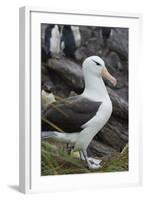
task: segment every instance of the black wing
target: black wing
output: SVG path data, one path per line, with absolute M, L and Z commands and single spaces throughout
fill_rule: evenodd
M 98 110 L 100 105 L 101 105 L 101 102 L 97 102 L 84 98 L 80 96 L 77 96 L 66 99 L 65 101 L 64 101 L 51 104 L 49 108 L 46 112 L 42 117 L 42 131 L 58 131 L 58 130 L 70 133 L 77 132 L 82 130 L 81 126 L 91 119 L 95 115 Z

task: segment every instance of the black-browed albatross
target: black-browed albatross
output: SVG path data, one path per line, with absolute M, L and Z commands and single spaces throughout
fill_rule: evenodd
M 50 106 L 44 115 L 44 118 L 49 120 L 50 123 L 54 124 L 65 132 L 56 131 L 54 126 L 49 125 L 42 120 L 42 139 L 51 137 L 57 140 L 62 141 L 73 144 L 75 151 L 79 150 L 81 157 L 85 159 L 90 169 L 95 169 L 100 167 L 100 161 L 96 159 L 87 156 L 87 148 L 90 143 L 95 135 L 100 131 L 110 118 L 112 111 L 112 104 L 104 83 L 102 77 L 105 77 L 107 79 L 115 86 L 117 82 L 116 80 L 108 71 L 103 60 L 97 56 L 92 56 L 85 59 L 82 66 L 85 84 L 85 88 L 82 94 L 75 96 L 67 98 L 66 101 L 56 102 L 54 106 Z

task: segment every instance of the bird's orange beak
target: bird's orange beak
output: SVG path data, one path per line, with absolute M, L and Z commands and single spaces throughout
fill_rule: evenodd
M 105 66 L 102 70 L 101 75 L 111 82 L 113 85 L 114 86 L 116 86 L 117 82 L 116 78 L 111 75 L 108 71 L 106 67 Z

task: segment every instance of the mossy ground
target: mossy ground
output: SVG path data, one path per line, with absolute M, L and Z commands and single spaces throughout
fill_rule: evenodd
M 128 171 L 128 145 L 126 145 L 121 153 L 117 155 L 112 157 L 110 161 L 107 161 L 103 167 L 98 171 L 101 172 L 115 172 L 124 171 Z
M 77 158 L 70 155 L 64 150 L 64 146 L 57 143 L 54 143 L 46 141 L 42 141 L 41 144 L 41 174 L 42 176 L 49 175 L 69 174 L 91 173 L 92 172 L 110 172 L 127 171 L 128 169 L 128 146 L 126 147 L 122 153 L 115 156 L 114 156 L 104 163 L 102 168 L 101 168 L 97 170 L 89 170 L 87 167 L 86 162 L 82 161 Z

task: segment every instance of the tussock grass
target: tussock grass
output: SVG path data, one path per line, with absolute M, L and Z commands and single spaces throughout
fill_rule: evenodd
M 89 173 L 90 171 L 88 170 L 85 162 L 79 160 L 79 159 L 71 157 L 68 153 L 63 150 L 63 148 L 56 148 L 56 145 L 51 144 L 46 141 L 42 141 L 42 146 L 41 155 L 42 153 L 41 160 L 41 174 L 44 175 L 51 175 L 66 174 L 70 174 L 85 173 Z
M 128 145 L 126 148 L 122 153 L 106 162 L 104 166 L 100 169 L 96 170 L 89 170 L 85 161 L 82 161 L 77 158 L 73 157 L 66 152 L 61 144 L 49 142 L 45 140 L 41 142 L 41 174 L 42 176 L 49 175 L 69 174 L 91 173 L 92 172 L 108 172 L 127 171 L 128 169 Z
M 109 161 L 107 161 L 103 167 L 98 171 L 101 172 L 117 172 L 124 171 L 128 171 L 128 145 L 126 145 L 121 153 L 115 157 L 114 157 Z

